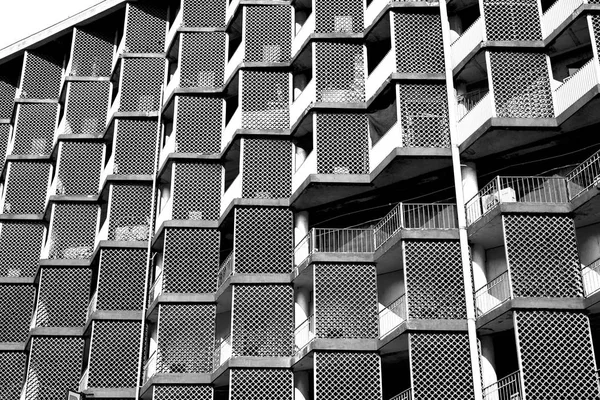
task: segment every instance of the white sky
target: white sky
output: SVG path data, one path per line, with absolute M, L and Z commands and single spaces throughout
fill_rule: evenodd
M 92 6 L 102 2 L 102 0 L 0 0 L 2 10 L 0 14 L 0 49 L 12 44 L 28 36 L 46 28 Z

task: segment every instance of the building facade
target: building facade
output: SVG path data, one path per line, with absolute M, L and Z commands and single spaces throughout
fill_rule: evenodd
M 465 0 L 400 2 L 385 0 L 109 0 L 0 52 L 0 400 L 63 400 L 69 392 L 94 399 L 295 400 L 418 400 L 451 399 L 495 400 L 600 399 L 595 348 L 600 348 L 600 144 L 597 130 L 600 123 L 600 2 L 596 0 Z

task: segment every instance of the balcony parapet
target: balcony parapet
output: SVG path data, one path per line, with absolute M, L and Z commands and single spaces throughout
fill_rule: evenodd
M 397 395 L 396 395 L 389 399 L 390 400 L 411 400 L 413 399 L 412 392 L 412 388 L 410 388 L 406 390 Z
M 297 353 L 315 339 L 315 315 L 311 315 L 305 320 L 296 328 L 294 332 L 296 352 Z
M 483 18 L 480 17 L 472 23 L 451 45 L 451 55 L 453 68 L 455 68 L 463 63 L 467 57 L 475 51 L 480 43 L 486 40 L 485 24 Z
M 585 297 L 588 297 L 600 290 L 600 258 L 590 264 L 582 268 L 582 276 L 584 292 Z
M 476 317 L 480 317 L 500 306 L 513 297 L 511 288 L 510 279 L 508 271 L 505 271 L 482 287 L 475 292 Z
M 555 103 L 554 105 L 556 118 L 561 118 L 561 114 L 565 113 L 570 107 L 574 105 L 587 93 L 600 83 L 600 66 L 596 58 L 592 58 L 581 68 L 573 75 L 568 77 L 562 84 L 555 89 L 554 94 Z
M 407 320 L 407 314 L 408 316 L 407 308 L 406 295 L 404 294 L 387 306 L 381 308 L 379 312 L 379 335 L 380 339 L 386 336 L 402 323 Z
M 583 194 L 587 190 L 600 184 L 600 151 L 594 154 L 583 162 L 569 173 L 567 177 L 569 193 L 569 199 L 572 200 Z
M 488 386 L 483 389 L 483 400 L 504 400 L 523 399 L 523 393 L 521 385 L 521 376 L 520 371 L 516 371 Z

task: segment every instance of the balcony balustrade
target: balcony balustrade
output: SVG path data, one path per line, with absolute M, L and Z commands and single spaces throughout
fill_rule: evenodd
M 78 387 L 78 390 L 80 393 L 84 391 L 88 388 L 89 376 L 89 366 L 88 366 L 80 379 Z
M 161 272 L 156 278 L 152 286 L 149 291 L 148 300 L 149 298 L 149 303 L 151 303 L 157 299 L 162 293 L 163 287 L 163 275 L 162 270 Z
M 238 175 L 223 194 L 221 200 L 220 215 L 223 215 L 227 209 L 229 205 L 233 203 L 234 199 L 238 198 L 242 198 L 242 173 L 239 173 Z
M 391 400 L 411 400 L 413 399 L 412 392 L 412 388 L 410 388 L 406 390 L 397 395 L 389 399 Z
M 386 336 L 395 328 L 407 320 L 407 310 L 406 295 L 403 295 L 395 300 L 389 305 L 382 308 L 379 312 L 379 337 L 382 338 Z
M 588 0 L 558 0 L 546 10 L 541 17 L 541 25 L 543 38 L 546 39 L 564 22 L 581 6 L 585 4 L 589 4 Z
M 313 77 L 304 89 L 291 105 L 290 108 L 290 118 L 291 126 L 297 123 L 306 110 L 316 103 L 316 81 Z
M 472 53 L 481 42 L 486 40 L 485 25 L 483 17 L 480 17 L 472 23 L 451 45 L 451 55 L 453 68 L 457 67 L 460 63 L 464 61 L 467 56 Z
M 314 315 L 311 315 L 296 328 L 294 332 L 296 350 L 299 351 L 308 345 L 315 337 L 315 320 Z
M 217 341 L 215 347 L 214 356 L 213 361 L 214 359 L 214 369 L 217 369 L 228 360 L 232 357 L 232 336 L 228 334 L 228 336 Z
M 294 257 L 295 265 L 299 265 L 303 261 L 309 256 L 317 252 L 332 253 L 366 253 L 374 251 L 373 233 L 373 229 L 343 229 L 313 228 L 300 242 L 296 247 L 294 253 Z
M 599 184 L 600 184 L 600 152 L 597 152 L 590 157 L 570 172 L 567 176 L 569 195 L 570 200 L 573 200 L 587 190 Z
M 488 386 L 483 389 L 483 400 L 519 400 L 523 399 L 523 394 L 521 384 L 520 371 L 517 371 L 509 375 Z
M 600 259 L 598 259 L 593 262 L 582 269 L 582 278 L 583 282 L 584 294 L 587 297 L 597 292 L 600 288 Z
M 493 95 L 489 92 L 481 97 L 475 104 L 469 101 L 463 104 L 462 105 L 459 99 L 459 106 L 457 112 L 459 118 L 458 125 L 459 138 L 457 142 L 462 143 L 467 139 L 489 119 L 496 116 L 496 112 L 493 103 Z
M 369 99 L 381 88 L 385 81 L 389 78 L 391 74 L 397 72 L 397 65 L 395 51 L 392 47 L 375 68 L 369 75 L 366 81 L 365 92 L 366 90 L 366 98 Z
M 512 293 L 508 271 L 505 271 L 482 287 L 475 292 L 476 317 L 480 317 L 493 310 L 512 298 Z
M 98 295 L 98 291 L 96 290 L 93 295 L 88 306 L 86 316 L 86 321 L 88 321 L 91 319 L 92 315 L 97 309 Z
M 144 366 L 143 375 L 143 382 L 145 382 L 150 378 L 155 375 L 157 366 L 157 350 L 155 350 L 149 358 Z
M 292 57 L 295 57 L 302 48 L 303 44 L 307 41 L 311 34 L 314 34 L 315 30 L 315 14 L 316 13 L 312 12 L 307 19 L 295 36 L 292 41 Z
M 235 262 L 234 252 L 232 251 L 221 264 L 218 271 L 217 278 L 217 289 L 220 288 L 223 283 L 231 276 L 235 273 L 235 265 L 234 260 Z
M 592 58 L 574 74 L 566 79 L 555 91 L 554 97 L 555 99 L 555 115 L 559 116 L 574 104 L 588 92 L 600 83 L 600 66 L 596 58 Z

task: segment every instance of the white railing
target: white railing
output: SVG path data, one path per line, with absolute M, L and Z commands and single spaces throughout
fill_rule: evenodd
M 458 120 L 460 120 L 474 108 L 487 94 L 490 90 L 484 89 L 466 93 L 457 97 L 457 102 L 458 106 L 457 115 Z
M 592 88 L 598 84 L 597 63 L 595 58 L 592 58 L 581 68 L 565 82 L 555 90 L 555 115 L 558 116 L 565 111 Z
M 379 140 L 371 149 L 369 154 L 370 172 L 373 172 L 380 164 L 395 148 L 402 147 L 402 136 L 401 124 L 400 122 L 396 122 Z
M 467 223 L 471 224 L 492 210 L 500 203 L 559 204 L 564 204 L 569 202 L 569 198 L 567 188 L 567 180 L 562 177 L 547 177 L 525 176 L 521 177 L 509 176 L 498 176 L 482 189 L 466 204 Z
M 292 58 L 299 52 L 303 44 L 315 30 L 315 14 L 316 13 L 312 12 L 303 25 L 297 33 L 292 42 Z
M 235 273 L 234 255 L 234 251 L 232 251 L 221 264 L 218 271 L 217 278 L 217 289 L 231 276 Z
M 567 175 L 567 179 L 569 187 L 569 196 L 571 200 L 573 199 L 588 189 L 599 184 L 600 184 L 600 151 L 594 154 L 574 169 Z
M 541 26 L 543 38 L 546 38 L 556 29 L 578 8 L 588 1 L 584 0 L 557 0 L 554 4 L 544 12 L 541 18 Z
M 295 192 L 311 174 L 317 174 L 317 153 L 315 149 L 314 148 L 310 154 L 307 157 L 304 162 L 295 172 L 292 177 L 292 192 Z
M 242 127 L 242 117 L 241 106 L 238 107 L 224 129 L 221 141 L 221 151 L 223 151 L 226 147 L 233 139 L 235 132 Z
M 96 290 L 88 305 L 86 316 L 86 321 L 90 320 L 93 313 L 97 309 L 98 291 Z
M 306 86 L 299 96 L 295 100 L 290 107 L 290 124 L 293 126 L 298 120 L 306 110 L 314 104 L 316 100 L 316 80 L 314 77 Z
M 312 228 L 309 232 L 300 242 L 295 249 L 295 259 L 299 260 L 298 264 L 304 260 L 300 258 L 300 253 L 304 253 L 307 248 L 308 255 L 318 252 L 335 253 L 362 253 L 374 251 L 373 240 L 373 229 L 354 229 L 316 228 Z
M 372 71 L 369 75 L 366 81 L 366 98 L 370 99 L 377 91 L 383 84 L 390 75 L 396 71 L 396 62 L 395 51 L 392 47 L 385 56 L 380 62 Z
M 470 25 L 451 45 L 452 66 L 455 67 L 467 57 L 477 46 L 480 43 L 484 40 L 484 19 L 480 17 Z
M 509 280 L 508 271 L 506 271 L 493 279 L 484 286 L 475 292 L 476 317 L 480 317 L 485 314 L 501 305 L 512 297 L 510 284 Z
M 223 193 L 221 201 L 220 214 L 223 215 L 229 205 L 237 198 L 242 198 L 242 171 L 238 175 L 230 185 L 227 190 Z
M 509 375 L 488 386 L 483 389 L 483 400 L 519 400 L 523 399 L 520 376 L 520 371 L 517 371 Z
M 407 311 L 406 296 L 403 295 L 395 300 L 389 305 L 380 310 L 379 315 L 379 335 L 381 339 L 407 319 Z
M 155 232 L 158 232 L 161 226 L 165 221 L 172 220 L 173 210 L 173 197 L 172 194 L 162 206 L 158 215 L 156 219 L 155 228 Z
M 466 112 L 460 110 L 463 105 L 459 105 L 458 114 L 463 116 L 458 122 L 459 144 L 463 143 L 467 139 L 480 127 L 489 119 L 494 116 L 491 98 L 491 94 L 488 92 L 474 107 Z
M 312 341 L 315 337 L 315 320 L 314 315 L 311 315 L 296 328 L 294 334 L 295 340 L 295 344 L 297 351 L 302 349 Z
M 243 63 L 245 55 L 245 42 L 246 41 L 242 40 L 235 52 L 231 58 L 228 62 L 225 67 L 224 74 L 224 81 L 227 82 L 231 77 L 231 76 L 238 66 Z
M 88 388 L 89 374 L 89 366 L 88 366 L 80 379 L 78 387 L 78 391 L 81 392 L 82 392 Z
M 584 294 L 587 297 L 597 292 L 600 288 L 600 259 L 597 259 L 592 263 L 586 266 L 582 270 L 582 278 L 583 282 Z
M 227 337 L 217 341 L 215 348 L 214 361 L 213 365 L 215 370 L 224 363 L 232 357 L 232 335 L 227 336 Z
M 163 275 L 162 270 L 156 278 L 149 292 L 149 303 L 153 302 L 156 298 L 162 294 L 163 284 Z
M 143 376 L 143 382 L 145 382 L 156 373 L 157 361 L 157 353 L 159 353 L 155 350 L 149 358 L 146 363 L 144 367 Z
M 390 400 L 412 400 L 412 388 L 409 388 L 401 393 L 389 399 Z
M 365 19 L 364 23 L 366 28 L 370 26 L 374 22 L 376 18 L 392 0 L 373 0 L 368 6 L 365 12 Z

